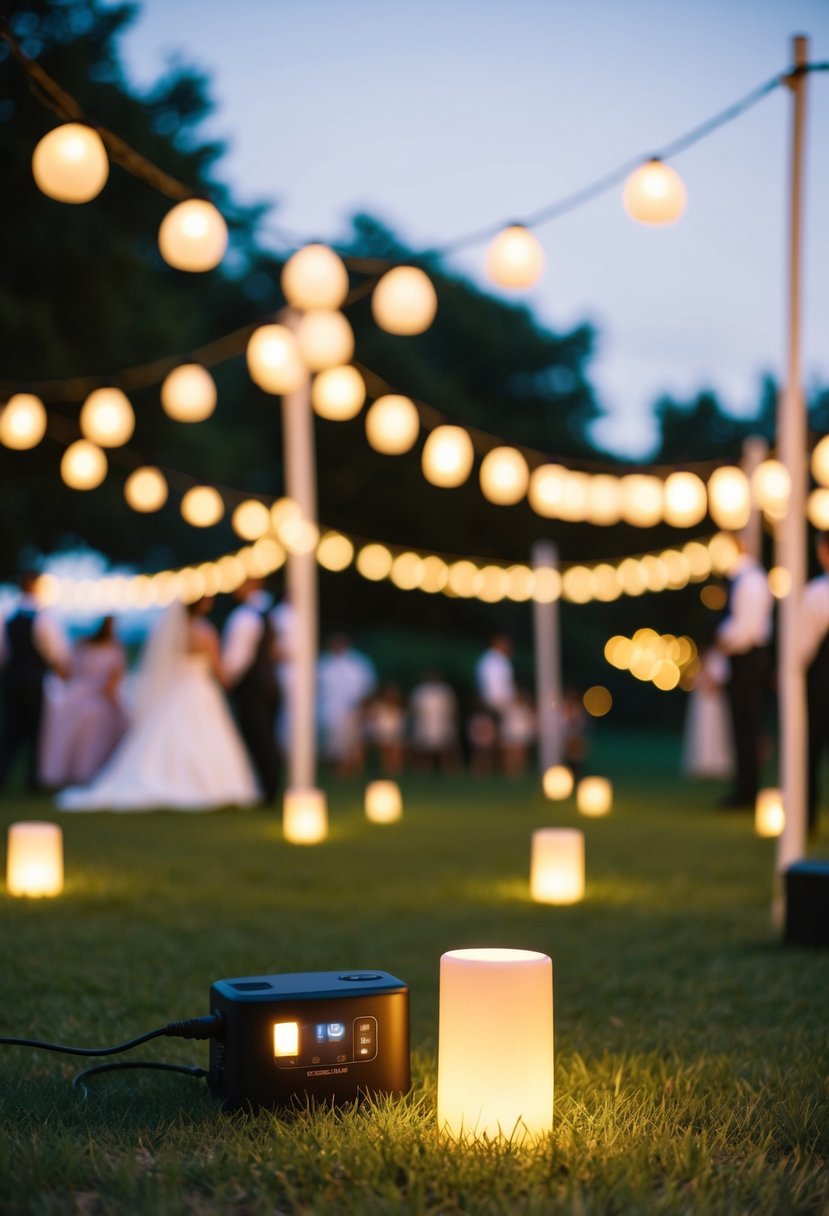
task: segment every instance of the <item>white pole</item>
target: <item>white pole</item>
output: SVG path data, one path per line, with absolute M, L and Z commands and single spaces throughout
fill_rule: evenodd
M 768 442 L 760 436 L 750 436 L 744 441 L 742 454 L 741 467 L 746 476 L 750 479 L 755 470 L 768 454 Z M 752 495 L 751 513 L 744 534 L 748 548 L 748 553 L 759 562 L 761 558 L 762 548 L 762 514 Z
M 548 603 L 534 601 L 533 608 L 536 700 L 538 724 L 538 755 L 542 775 L 550 766 L 561 763 L 561 741 L 560 714 L 562 697 L 561 678 L 559 602 L 555 600 Z M 534 569 L 558 569 L 558 550 L 551 541 L 538 541 L 531 548 L 531 562 Z
M 315 703 L 318 644 L 318 593 L 316 559 L 313 550 L 309 553 L 289 553 L 287 560 L 287 581 L 288 597 L 295 616 L 294 650 L 289 680 L 288 731 L 289 748 L 287 789 L 314 789 L 316 782 L 316 746 Z M 300 387 L 282 397 L 283 438 L 286 495 L 300 506 L 303 519 L 317 525 L 316 467 L 313 416 L 310 397 L 310 375 Z M 279 319 L 292 328 L 298 317 L 288 308 Z
M 779 918 L 781 878 L 783 871 L 806 852 L 806 711 L 805 678 L 799 655 L 798 617 L 806 572 L 807 554 L 805 504 L 807 467 L 805 402 L 801 386 L 801 342 L 803 174 L 807 73 L 799 70 L 808 63 L 808 38 L 800 36 L 793 38 L 793 69 L 787 82 L 792 92 L 789 222 L 788 327 L 786 383 L 778 403 L 778 452 L 791 477 L 791 495 L 788 510 L 779 527 L 779 558 L 789 575 L 790 591 L 780 604 L 778 686 L 780 720 L 781 781 L 785 811 L 785 828 L 778 840 L 777 858 L 776 911 Z

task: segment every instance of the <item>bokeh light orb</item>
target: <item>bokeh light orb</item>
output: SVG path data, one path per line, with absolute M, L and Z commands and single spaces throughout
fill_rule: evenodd
M 249 499 L 238 504 L 231 515 L 231 524 L 235 532 L 244 540 L 253 541 L 257 540 L 269 531 L 271 523 L 271 516 L 268 507 L 260 501 L 255 499 Z
M 565 488 L 568 472 L 562 465 L 546 464 L 534 469 L 530 477 L 528 499 L 531 507 L 538 514 L 547 518 L 558 518 L 565 498 Z
M 733 531 L 741 529 L 748 523 L 751 512 L 751 493 L 749 480 L 743 470 L 736 466 L 722 466 L 714 470 L 708 482 L 709 511 L 714 522 L 721 528 Z
M 206 272 L 216 267 L 222 260 L 228 244 L 228 231 L 224 219 L 214 205 L 206 200 L 190 199 L 176 205 L 165 215 L 160 227 L 158 237 L 159 249 L 164 260 L 171 266 L 180 270 L 196 273 Z
M 481 491 L 489 501 L 498 505 L 511 505 L 517 503 L 526 496 L 529 480 L 529 470 L 526 459 L 518 449 L 506 445 L 490 450 L 483 459 L 479 473 Z
M 281 286 L 286 299 L 293 308 L 303 312 L 318 309 L 332 310 L 341 307 L 348 293 L 349 283 L 346 267 L 338 255 L 327 246 L 319 243 L 312 243 L 299 250 L 287 260 L 281 274 Z
M 623 190 L 623 203 L 628 215 L 637 222 L 648 225 L 669 225 L 680 219 L 686 209 L 687 199 L 685 187 L 679 175 L 671 168 L 655 157 L 638 168 L 628 177 Z
M 159 510 L 168 499 L 168 485 L 162 473 L 157 468 L 150 466 L 143 466 L 134 470 L 128 477 L 124 486 L 124 495 L 129 506 L 134 510 L 141 513 L 149 513 Z
M 135 416 L 130 401 L 120 389 L 113 387 L 105 387 L 93 391 L 86 399 L 80 411 L 79 422 L 81 430 L 85 438 L 102 447 L 118 447 L 128 442 L 134 432 Z
M 692 527 L 703 519 L 707 512 L 707 494 L 705 484 L 696 474 L 686 471 L 679 471 L 669 475 L 664 484 L 664 493 L 663 512 L 665 522 L 673 527 L 682 528 Z
M 554 765 L 545 770 L 542 780 L 543 791 L 546 797 L 551 800 L 563 800 L 569 797 L 573 790 L 575 782 L 572 770 L 564 765 Z
M 824 435 L 817 443 L 811 455 L 811 468 L 814 479 L 823 487 L 829 487 L 829 435 Z
M 305 313 L 298 322 L 295 332 L 300 354 L 307 367 L 314 372 L 349 363 L 354 353 L 355 342 L 352 327 L 343 313 L 332 309 L 315 309 Z
M 530 287 L 538 280 L 544 269 L 545 257 L 542 247 L 533 233 L 523 225 L 515 224 L 504 229 L 495 237 L 489 246 L 486 258 L 486 270 L 490 279 L 499 286 L 518 289 Z
M 311 400 L 314 411 L 321 417 L 335 421 L 346 421 L 356 416 L 362 408 L 366 397 L 366 386 L 361 374 L 355 367 L 348 365 L 328 369 L 319 373 L 313 381 L 311 392 Z
M 161 402 L 164 412 L 174 420 L 189 423 L 200 422 L 211 416 L 217 404 L 217 391 L 215 381 L 205 367 L 196 363 L 187 363 L 174 368 L 167 376 L 161 386 Z
M 820 488 L 812 491 L 809 495 L 807 501 L 807 516 L 811 524 L 817 529 L 823 531 L 829 530 L 829 488 Z
M 108 179 L 109 165 L 106 149 L 97 131 L 85 124 L 70 122 L 53 129 L 39 141 L 33 153 L 32 168 L 34 179 L 41 192 L 57 201 L 73 204 L 81 204 L 90 201 L 100 193 Z
M 384 454 L 399 455 L 411 450 L 417 440 L 420 429 L 420 416 L 416 405 L 410 398 L 395 394 L 389 394 L 377 398 L 367 411 L 365 418 L 366 438 L 373 449 Z
M 791 479 L 787 468 L 780 460 L 768 459 L 763 461 L 752 471 L 750 479 L 751 492 L 758 508 L 774 519 L 781 519 L 787 510 L 791 489 Z
M 642 528 L 655 526 L 663 518 L 664 500 L 664 487 L 660 478 L 647 474 L 632 474 L 621 477 L 622 518 L 631 525 Z
M 437 312 L 437 296 L 431 280 L 422 270 L 409 266 L 400 266 L 387 271 L 379 280 L 373 291 L 371 301 L 372 312 L 377 325 L 388 333 L 404 336 L 420 334 L 429 328 Z
M 42 401 L 34 394 L 20 393 L 12 396 L 0 412 L 0 443 L 13 450 L 27 450 L 33 448 L 42 440 L 47 428 L 47 414 Z
M 184 495 L 181 502 L 181 513 L 186 522 L 195 527 L 203 528 L 213 526 L 221 520 L 224 514 L 224 504 L 220 494 L 214 487 L 203 485 L 191 487 Z
M 250 337 L 246 352 L 247 366 L 254 383 L 265 391 L 274 394 L 283 394 L 295 391 L 302 385 L 308 373 L 300 352 L 294 333 L 284 325 L 268 324 L 257 328 Z
M 471 439 L 463 428 L 450 425 L 442 425 L 431 431 L 424 445 L 422 456 L 422 469 L 424 477 L 434 485 L 446 488 L 458 487 L 468 479 L 474 460 L 474 451 Z
M 60 464 L 61 477 L 70 488 L 81 490 L 91 490 L 100 485 L 106 477 L 108 465 L 104 452 L 95 444 L 85 439 L 74 441 L 65 451 Z

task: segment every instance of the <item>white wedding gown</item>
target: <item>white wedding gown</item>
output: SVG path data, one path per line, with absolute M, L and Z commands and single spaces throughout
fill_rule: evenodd
M 207 811 L 230 805 L 247 806 L 259 801 L 260 793 L 248 756 L 222 692 L 211 671 L 209 657 L 202 653 L 178 653 L 167 660 L 163 680 L 148 680 L 150 696 L 139 703 L 133 725 L 108 763 L 88 786 L 67 788 L 57 796 L 58 808 L 70 811 L 146 811 L 163 808 L 184 811 Z

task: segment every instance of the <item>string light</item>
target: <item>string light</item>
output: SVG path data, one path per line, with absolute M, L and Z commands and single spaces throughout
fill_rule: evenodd
M 429 435 L 424 445 L 422 456 L 422 470 L 425 478 L 433 484 L 445 488 L 453 488 L 462 484 L 468 479 L 474 460 L 474 449 L 468 433 L 462 427 L 445 425 L 435 428 Z
M 92 490 L 103 482 L 107 473 L 107 460 L 103 451 L 93 443 L 85 439 L 74 441 L 65 451 L 61 461 L 60 469 L 63 480 L 71 488 L 78 490 Z
M 287 301 L 294 308 L 300 311 L 307 311 L 315 309 L 337 309 L 344 303 L 349 287 L 348 273 L 344 264 L 337 254 L 327 246 L 317 243 L 312 243 L 299 250 L 287 260 L 281 274 L 281 285 Z
M 189 199 L 174 206 L 163 219 L 159 230 L 158 239 L 160 254 L 169 265 L 180 270 L 195 273 L 207 272 L 221 263 L 228 244 L 228 231 L 224 219 L 212 203 L 201 199 Z
M 623 204 L 629 216 L 640 223 L 650 225 L 667 225 L 676 222 L 685 212 L 687 201 L 685 187 L 677 172 L 657 158 L 653 158 L 633 172 L 627 180 L 623 193 Z
M 749 482 L 744 472 L 736 466 L 722 466 L 714 471 L 708 483 L 709 509 L 711 516 L 720 528 L 737 531 L 746 526 L 751 515 L 751 495 Z
M 219 522 L 224 514 L 224 504 L 220 494 L 212 486 L 201 485 L 193 487 L 186 491 L 181 500 L 181 513 L 186 522 L 196 527 L 204 528 L 212 526 Z
M 366 397 L 366 385 L 360 373 L 355 367 L 350 366 L 334 367 L 319 373 L 314 379 L 311 390 L 311 401 L 313 408 L 318 415 L 329 420 L 340 421 L 348 420 L 356 416 L 362 408 Z
M 506 228 L 493 239 L 487 251 L 486 268 L 489 278 L 499 286 L 518 289 L 530 287 L 539 279 L 543 271 L 545 259 L 543 250 L 538 240 L 524 225 L 516 224 Z
M 331 309 L 315 309 L 305 313 L 297 323 L 295 333 L 300 355 L 310 371 L 319 371 L 349 363 L 354 353 L 355 342 L 352 327 L 342 312 Z
M 365 418 L 366 437 L 370 445 L 378 452 L 391 455 L 400 455 L 410 450 L 417 440 L 420 429 L 420 417 L 416 406 L 410 398 L 395 394 L 389 394 L 377 398 L 367 411 Z
M 42 193 L 58 201 L 71 204 L 81 204 L 91 201 L 101 192 L 108 178 L 109 164 L 105 147 L 100 137 L 93 127 L 77 122 L 70 122 L 53 129 L 39 140 L 33 153 L 32 168 L 34 179 Z
M 250 541 L 257 540 L 268 532 L 271 524 L 271 516 L 268 507 L 259 500 L 249 499 L 237 505 L 232 514 L 231 523 L 234 530 L 241 538 Z
M 217 390 L 213 378 L 206 368 L 197 363 L 187 363 L 174 368 L 163 381 L 160 392 L 162 408 L 169 417 L 177 421 L 192 423 L 200 422 L 211 416 L 217 405 Z
M 705 517 L 707 510 L 707 494 L 705 484 L 695 473 L 684 471 L 671 473 L 664 483 L 664 495 L 663 510 L 665 522 L 672 526 L 681 528 L 694 526 Z
M 246 352 L 248 371 L 254 382 L 267 393 L 282 394 L 294 391 L 302 385 L 308 373 L 300 354 L 296 338 L 293 332 L 284 325 L 271 324 L 258 327 L 250 337 Z
M 785 514 L 788 505 L 791 488 L 791 478 L 785 465 L 778 460 L 769 459 L 761 462 L 753 471 L 750 478 L 751 490 L 755 504 L 772 519 L 781 519 Z
M 811 460 L 811 470 L 816 481 L 823 487 L 829 487 L 829 434 L 819 440 L 812 453 Z
M 133 471 L 128 477 L 124 486 L 124 495 L 129 506 L 134 510 L 141 513 L 150 513 L 159 510 L 168 499 L 168 486 L 163 474 L 156 467 L 144 466 Z
M 437 312 L 437 296 L 431 280 L 422 270 L 409 266 L 398 266 L 388 271 L 379 279 L 372 293 L 371 305 L 374 318 L 379 327 L 388 332 L 397 335 L 408 336 L 420 334 L 429 328 Z
M 510 505 L 518 502 L 526 496 L 529 480 L 529 470 L 525 458 L 516 448 L 503 446 L 495 448 L 489 451 L 482 461 L 479 473 L 481 490 L 486 498 L 491 502 L 498 505 Z
M 85 438 L 102 447 L 119 447 L 128 442 L 134 432 L 135 422 L 135 415 L 129 400 L 120 389 L 113 387 L 104 387 L 94 391 L 87 397 L 80 411 L 79 420 L 80 429 Z
M 42 401 L 33 394 L 19 393 L 12 396 L 0 412 L 0 443 L 11 449 L 20 450 L 28 450 L 38 445 L 45 434 L 47 426 L 47 414 Z

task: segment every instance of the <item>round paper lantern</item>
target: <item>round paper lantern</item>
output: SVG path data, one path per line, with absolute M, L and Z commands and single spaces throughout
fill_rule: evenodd
M 325 840 L 328 834 L 328 819 L 326 797 L 323 791 L 316 789 L 294 789 L 285 791 L 283 806 L 283 832 L 285 840 L 294 844 L 313 845 Z
M 402 817 L 403 808 L 401 792 L 397 783 L 390 780 L 375 780 L 367 785 L 365 797 L 365 815 L 369 821 L 378 824 L 389 824 L 399 821 Z
M 628 178 L 624 186 L 623 203 L 628 215 L 639 223 L 650 225 L 667 225 L 676 222 L 686 210 L 687 197 L 683 182 L 675 171 L 655 157 L 634 171 Z
M 422 454 L 422 471 L 427 480 L 439 487 L 455 487 L 464 483 L 469 476 L 474 460 L 474 450 L 470 437 L 462 427 L 444 425 L 436 428 L 430 433 L 425 443 Z
M 543 775 L 542 783 L 545 796 L 551 800 L 563 800 L 569 797 L 574 787 L 574 777 L 571 769 L 564 765 L 554 765 L 547 769 Z
M 63 845 L 61 828 L 56 824 L 37 821 L 23 821 L 9 825 L 7 841 L 7 863 L 6 886 L 9 895 L 19 897 L 53 897 L 59 895 L 63 888 Z
M 807 501 L 807 516 L 811 524 L 817 529 L 823 531 L 829 530 L 829 489 L 820 488 L 812 491 L 809 495 Z
M 736 466 L 722 466 L 713 472 L 708 483 L 709 511 L 713 520 L 721 528 L 735 531 L 745 527 L 751 515 L 751 497 L 749 481 L 744 472 Z
M 782 834 L 785 824 L 785 813 L 780 789 L 761 789 L 757 795 L 755 805 L 755 830 L 757 835 L 763 837 L 776 837 Z
M 537 468 L 531 473 L 529 485 L 528 498 L 530 505 L 535 512 L 546 518 L 558 518 L 564 501 L 566 480 L 569 472 L 562 466 L 547 464 Z
M 479 472 L 481 490 L 489 501 L 498 505 L 510 505 L 519 502 L 526 494 L 529 482 L 529 470 L 526 461 L 521 452 L 514 448 L 503 446 L 491 450 L 483 459 Z
M 601 817 L 606 815 L 610 812 L 612 805 L 612 785 L 608 779 L 601 777 L 587 777 L 579 781 L 576 792 L 578 809 L 581 814 L 587 817 Z
M 303 383 L 308 373 L 299 351 L 295 335 L 287 327 L 277 324 L 259 326 L 252 334 L 247 347 L 246 356 L 249 373 L 254 382 L 265 391 L 274 394 L 285 394 L 298 389 Z
M 337 309 L 344 303 L 349 287 L 348 274 L 345 265 L 335 252 L 323 244 L 315 243 L 306 246 L 290 257 L 283 268 L 281 276 L 281 285 L 286 299 L 291 306 L 301 312 L 316 309 Z
M 811 468 L 814 478 L 821 486 L 829 487 L 829 434 L 819 440 L 812 453 L 811 460 Z
M 103 447 L 118 447 L 128 442 L 134 432 L 135 422 L 134 412 L 129 400 L 120 389 L 113 387 L 106 387 L 92 391 L 86 399 L 80 411 L 79 422 L 82 433 L 90 441 Z
M 32 394 L 20 393 L 12 396 L 0 413 L 0 442 L 10 449 L 25 450 L 33 448 L 42 440 L 47 428 L 47 416 L 45 408 L 41 400 Z
M 153 512 L 160 509 L 166 502 L 168 495 L 168 486 L 165 478 L 156 467 L 144 466 L 133 471 L 126 480 L 124 487 L 125 500 L 133 510 L 143 513 Z
M 359 371 L 354 366 L 343 366 L 328 369 L 319 373 L 313 381 L 311 392 L 312 407 L 319 416 L 334 421 L 344 421 L 355 417 L 360 411 L 365 401 L 366 393 L 365 383 Z
M 660 522 L 663 516 L 664 494 L 663 482 L 655 476 L 642 474 L 632 474 L 621 477 L 622 515 L 626 522 L 638 527 L 651 527 Z
M 669 475 L 664 484 L 663 514 L 665 522 L 674 527 L 681 528 L 694 526 L 704 518 L 707 512 L 707 494 L 705 484 L 696 474 L 689 472 L 676 472 Z
M 203 421 L 214 412 L 217 402 L 217 390 L 212 376 L 201 364 L 189 363 L 174 368 L 167 376 L 161 385 L 161 403 L 166 415 L 177 421 L 192 423 Z
M 227 226 L 219 211 L 208 200 L 190 199 L 176 205 L 165 216 L 159 229 L 158 240 L 161 255 L 168 264 L 177 269 L 190 272 L 206 272 L 217 266 L 221 261 L 227 248 L 228 238 Z
M 491 243 L 487 251 L 486 266 L 487 273 L 492 281 L 500 286 L 512 288 L 524 288 L 532 286 L 539 278 L 544 268 L 545 259 L 543 249 L 535 236 L 523 225 L 517 224 L 508 227 L 498 234 Z
M 531 839 L 531 866 L 530 877 L 531 897 L 536 902 L 560 905 L 573 904 L 584 897 L 585 866 L 584 854 L 585 844 L 583 832 L 577 829 L 561 828 L 542 828 L 533 832 Z
M 79 490 L 91 490 L 100 485 L 106 477 L 108 464 L 104 452 L 92 442 L 82 439 L 74 442 L 65 451 L 61 461 L 60 469 L 62 478 L 69 487 Z
M 354 335 L 350 323 L 342 313 L 336 310 L 316 309 L 304 314 L 298 322 L 295 332 L 300 354 L 307 367 L 313 371 L 319 371 L 348 363 L 354 354 Z
M 417 408 L 412 400 L 404 396 L 392 394 L 381 396 L 371 405 L 365 416 L 365 426 L 367 441 L 377 451 L 385 454 L 396 455 L 403 454 L 411 449 L 417 440 L 420 428 L 420 417 Z
M 231 519 L 231 523 L 234 530 L 241 538 L 250 541 L 255 541 L 264 535 L 270 529 L 271 517 L 269 509 L 259 500 L 251 499 L 242 502 L 234 509 Z
M 778 460 L 771 459 L 762 461 L 753 471 L 750 480 L 751 490 L 757 507 L 773 518 L 782 518 L 786 511 L 791 490 L 791 478 L 785 465 Z
M 33 155 L 32 166 L 34 179 L 39 189 L 49 197 L 65 203 L 80 204 L 90 201 L 100 193 L 108 179 L 109 165 L 106 151 L 100 136 L 95 129 L 82 123 L 72 122 L 61 125 L 48 133 L 38 142 Z
M 437 310 L 437 296 L 432 282 L 422 270 L 408 266 L 398 266 L 385 273 L 378 282 L 372 293 L 372 313 L 379 327 L 390 333 L 407 336 L 422 333 L 432 324 Z
M 186 522 L 196 527 L 211 527 L 220 521 L 224 514 L 224 504 L 221 496 L 216 489 L 210 486 L 203 485 L 193 487 L 184 494 L 181 503 L 181 513 Z

